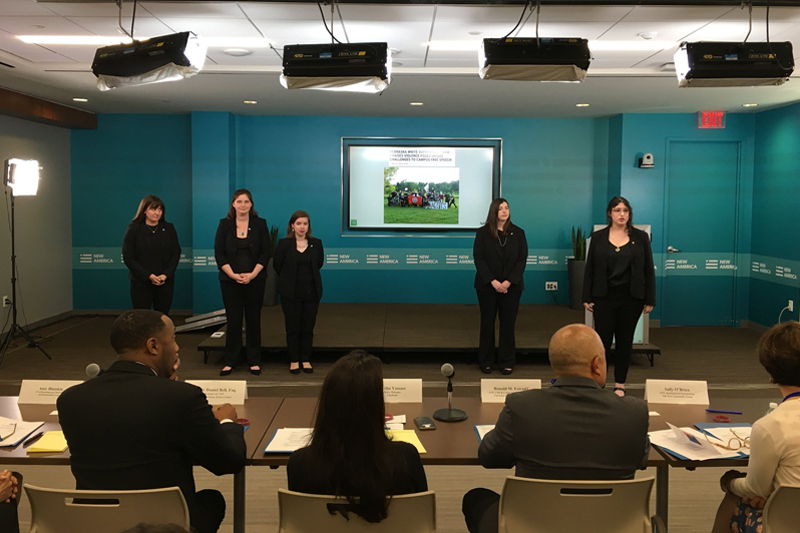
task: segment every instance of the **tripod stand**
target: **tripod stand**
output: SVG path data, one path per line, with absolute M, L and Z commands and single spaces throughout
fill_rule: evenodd
M 0 366 L 6 353 L 14 337 L 21 337 L 27 340 L 29 348 L 38 348 L 48 359 L 52 359 L 47 353 L 17 322 L 16 287 L 16 266 L 15 243 L 15 196 L 12 190 L 11 195 L 11 261 L 12 265 L 11 276 L 11 303 L 12 323 L 0 346 Z

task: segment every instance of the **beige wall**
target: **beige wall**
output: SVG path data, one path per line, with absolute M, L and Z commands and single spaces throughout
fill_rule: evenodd
M 17 293 L 18 321 L 22 324 L 39 322 L 72 310 L 71 225 L 70 152 L 70 130 L 0 115 L 0 166 L 8 158 L 37 159 L 41 165 L 39 191 L 36 197 L 19 197 L 15 199 L 16 249 L 19 285 Z M 4 187 L 0 211 L 0 296 L 11 295 L 11 280 L 10 190 Z M 0 325 L 5 324 L 10 307 L 0 308 Z

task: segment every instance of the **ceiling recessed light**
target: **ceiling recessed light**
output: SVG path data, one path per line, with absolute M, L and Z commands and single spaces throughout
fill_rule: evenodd
M 474 36 L 481 35 L 482 32 L 480 31 L 469 31 L 468 34 Z
M 245 104 L 249 104 L 253 105 L 258 103 L 257 101 L 253 100 L 244 100 L 243 103 Z
M 37 24 L 30 26 L 35 29 L 45 29 L 45 27 L 44 25 Z
M 408 105 L 415 106 L 421 106 L 425 104 L 422 102 L 410 102 L 410 104 Z
M 231 56 L 238 57 L 250 55 L 252 52 L 249 50 L 242 48 L 230 48 L 223 50 L 223 54 L 224 53 Z
M 392 66 L 403 66 L 403 64 L 404 63 L 400 62 L 393 61 L 392 64 Z
M 647 32 L 642 32 L 638 34 L 639 37 L 646 40 L 651 40 L 658 36 L 658 32 L 656 31 L 645 31 Z
M 75 102 L 88 102 L 88 99 L 84 98 L 74 97 L 72 100 Z
M 575 104 L 575 107 L 588 107 L 591 105 L 588 103 L 579 103 Z
M 394 56 L 399 54 L 403 51 L 401 49 L 397 48 L 389 48 L 389 50 L 392 56 Z
M 755 107 L 759 105 L 756 103 L 746 103 L 741 105 L 743 106 L 741 107 Z

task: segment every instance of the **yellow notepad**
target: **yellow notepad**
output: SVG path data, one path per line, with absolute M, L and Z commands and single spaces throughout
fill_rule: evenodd
M 67 443 L 63 433 L 63 431 L 47 431 L 40 439 L 26 450 L 29 453 L 61 453 L 67 449 Z
M 412 430 L 387 430 L 386 433 L 393 441 L 405 442 L 414 445 L 419 453 L 423 454 L 427 452 L 418 437 L 415 430 L 411 429 Z

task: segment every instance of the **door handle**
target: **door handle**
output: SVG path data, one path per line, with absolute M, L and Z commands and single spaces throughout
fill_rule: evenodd
M 681 250 L 674 247 L 670 245 L 669 247 L 668 245 L 667 252 L 670 253 L 679 253 Z

